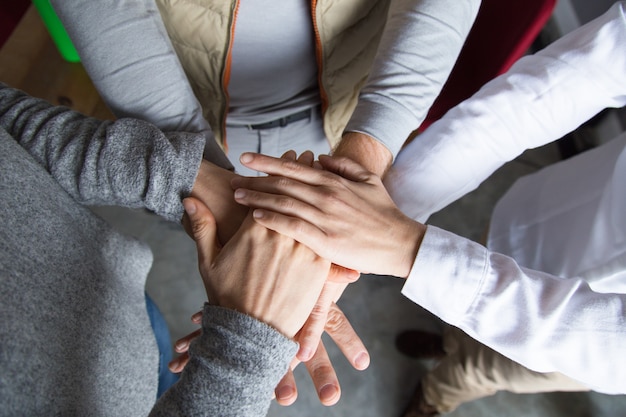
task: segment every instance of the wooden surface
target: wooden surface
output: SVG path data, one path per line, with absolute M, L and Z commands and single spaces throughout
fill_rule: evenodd
M 103 103 L 81 64 L 66 62 L 61 56 L 48 33 L 39 15 L 34 6 L 30 6 L 28 10 L 10 37 L 0 50 L 0 81 L 57 105 L 65 105 L 85 114 L 103 119 L 113 119 L 113 115 Z

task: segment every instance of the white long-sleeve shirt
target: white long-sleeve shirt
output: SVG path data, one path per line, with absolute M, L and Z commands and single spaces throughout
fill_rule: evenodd
M 626 102 L 626 25 L 624 21 L 624 3 L 619 3 L 604 15 L 573 32 L 532 56 L 523 57 L 506 73 L 487 84 L 472 97 L 454 108 L 402 150 L 385 179 L 385 185 L 398 205 L 410 217 L 424 221 L 432 214 L 474 189 L 498 168 L 527 150 L 555 141 L 575 129 L 605 108 L 623 106 Z
M 455 108 L 402 151 L 385 182 L 398 205 L 413 218 L 424 221 L 430 214 L 475 188 L 497 168 L 526 150 L 556 140 L 607 107 L 620 107 L 626 104 L 626 3 L 620 2 L 599 18 L 571 33 L 539 53 L 522 59 L 506 74 L 489 83 L 474 96 Z M 483 343 L 531 369 L 542 372 L 558 371 L 584 383 L 592 389 L 607 393 L 626 393 L 626 373 L 620 371 L 620 360 L 626 346 L 626 297 L 622 278 L 598 271 L 590 285 L 581 277 L 563 278 L 521 267 L 515 260 L 435 227 L 429 226 L 403 291 L 406 296 Z M 605 161 L 612 169 L 590 169 L 594 155 L 577 158 L 570 162 L 586 169 L 582 178 L 606 180 L 600 191 L 588 194 L 597 201 L 584 211 L 587 222 L 594 214 L 626 213 L 626 200 L 621 189 L 615 187 L 626 175 L 624 138 L 594 152 L 614 156 L 594 163 L 596 167 Z M 563 240 L 588 240 L 597 230 L 595 222 L 586 236 L 578 226 L 576 234 L 562 226 L 568 222 L 576 224 L 576 218 L 561 219 L 560 235 Z M 626 240 L 621 242 L 600 233 L 595 245 L 626 248 Z M 612 218 L 612 226 L 620 231 L 615 236 L 625 235 L 626 223 Z M 540 253 L 548 248 L 531 249 Z M 601 264 L 601 257 L 594 261 Z

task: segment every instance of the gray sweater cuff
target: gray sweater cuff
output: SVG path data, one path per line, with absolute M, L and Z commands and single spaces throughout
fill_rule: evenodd
M 205 143 L 204 135 L 199 133 L 164 133 L 149 123 L 134 119 L 121 119 L 114 122 L 97 120 L 60 106 L 55 106 L 0 83 L 0 127 L 5 129 L 67 192 L 81 204 L 98 205 L 117 205 L 136 208 L 146 208 L 170 220 L 179 220 L 183 213 L 181 199 L 190 193 L 197 175 Z
M 192 343 L 189 351 L 190 359 L 180 379 L 159 401 L 151 416 L 200 415 L 228 417 L 261 417 L 267 414 L 274 389 L 287 370 L 290 362 L 297 352 L 297 344 L 269 326 L 247 315 L 231 310 L 206 304 L 203 313 L 202 335 Z

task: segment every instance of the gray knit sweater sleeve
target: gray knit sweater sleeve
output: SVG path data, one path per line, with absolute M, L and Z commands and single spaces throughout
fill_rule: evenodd
M 113 122 L 93 119 L 64 107 L 57 107 L 0 83 L 0 126 L 4 129 L 45 168 L 64 189 L 80 203 L 94 205 L 117 205 L 135 208 L 146 208 L 170 220 L 180 220 L 184 211 L 180 200 L 190 192 L 199 168 L 205 139 L 201 134 L 179 133 L 164 133 L 149 123 L 132 119 L 124 119 Z
M 290 362 L 297 352 L 297 344 L 269 326 L 248 316 L 235 311 L 206 304 L 204 309 L 202 335 L 192 343 L 189 351 L 190 359 L 179 381 L 160 398 L 150 416 L 197 416 L 248 417 L 265 416 L 268 412 L 273 390 L 287 370 Z
M 201 133 L 206 137 L 204 158 L 224 168 L 233 169 L 232 165 L 217 143 L 207 121 L 203 118 L 202 109 L 193 92 L 172 45 L 154 0 L 121 1 L 117 0 L 50 0 L 79 53 L 83 65 L 103 99 L 118 118 L 129 117 L 145 120 L 166 131 L 180 131 Z

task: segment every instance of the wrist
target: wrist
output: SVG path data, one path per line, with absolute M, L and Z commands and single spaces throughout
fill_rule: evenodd
M 235 233 L 248 212 L 248 208 L 240 205 L 234 200 L 233 191 L 230 184 L 232 179 L 238 175 L 233 172 L 220 167 L 206 160 L 202 160 L 194 185 L 191 192 L 191 196 L 201 200 L 211 211 L 217 223 L 217 228 L 219 241 L 223 244 L 229 240 Z
M 227 195 L 231 194 L 230 181 L 238 175 L 233 172 L 220 167 L 204 159 L 201 162 L 195 182 L 191 191 L 191 196 L 203 200 L 207 200 L 207 196 L 218 194 L 222 194 L 222 190 L 227 190 L 228 194 Z
M 366 169 L 382 178 L 386 173 L 392 164 L 393 156 L 387 147 L 377 140 L 366 134 L 358 132 L 345 132 L 341 141 L 333 152 L 333 156 L 341 156 L 351 159 L 365 167 Z
M 396 272 L 392 275 L 402 278 L 408 278 L 414 263 L 426 230 L 426 226 L 422 224 L 407 218 L 407 220 L 402 230 L 398 244 L 396 245 L 395 258 L 390 265 L 395 265 Z

